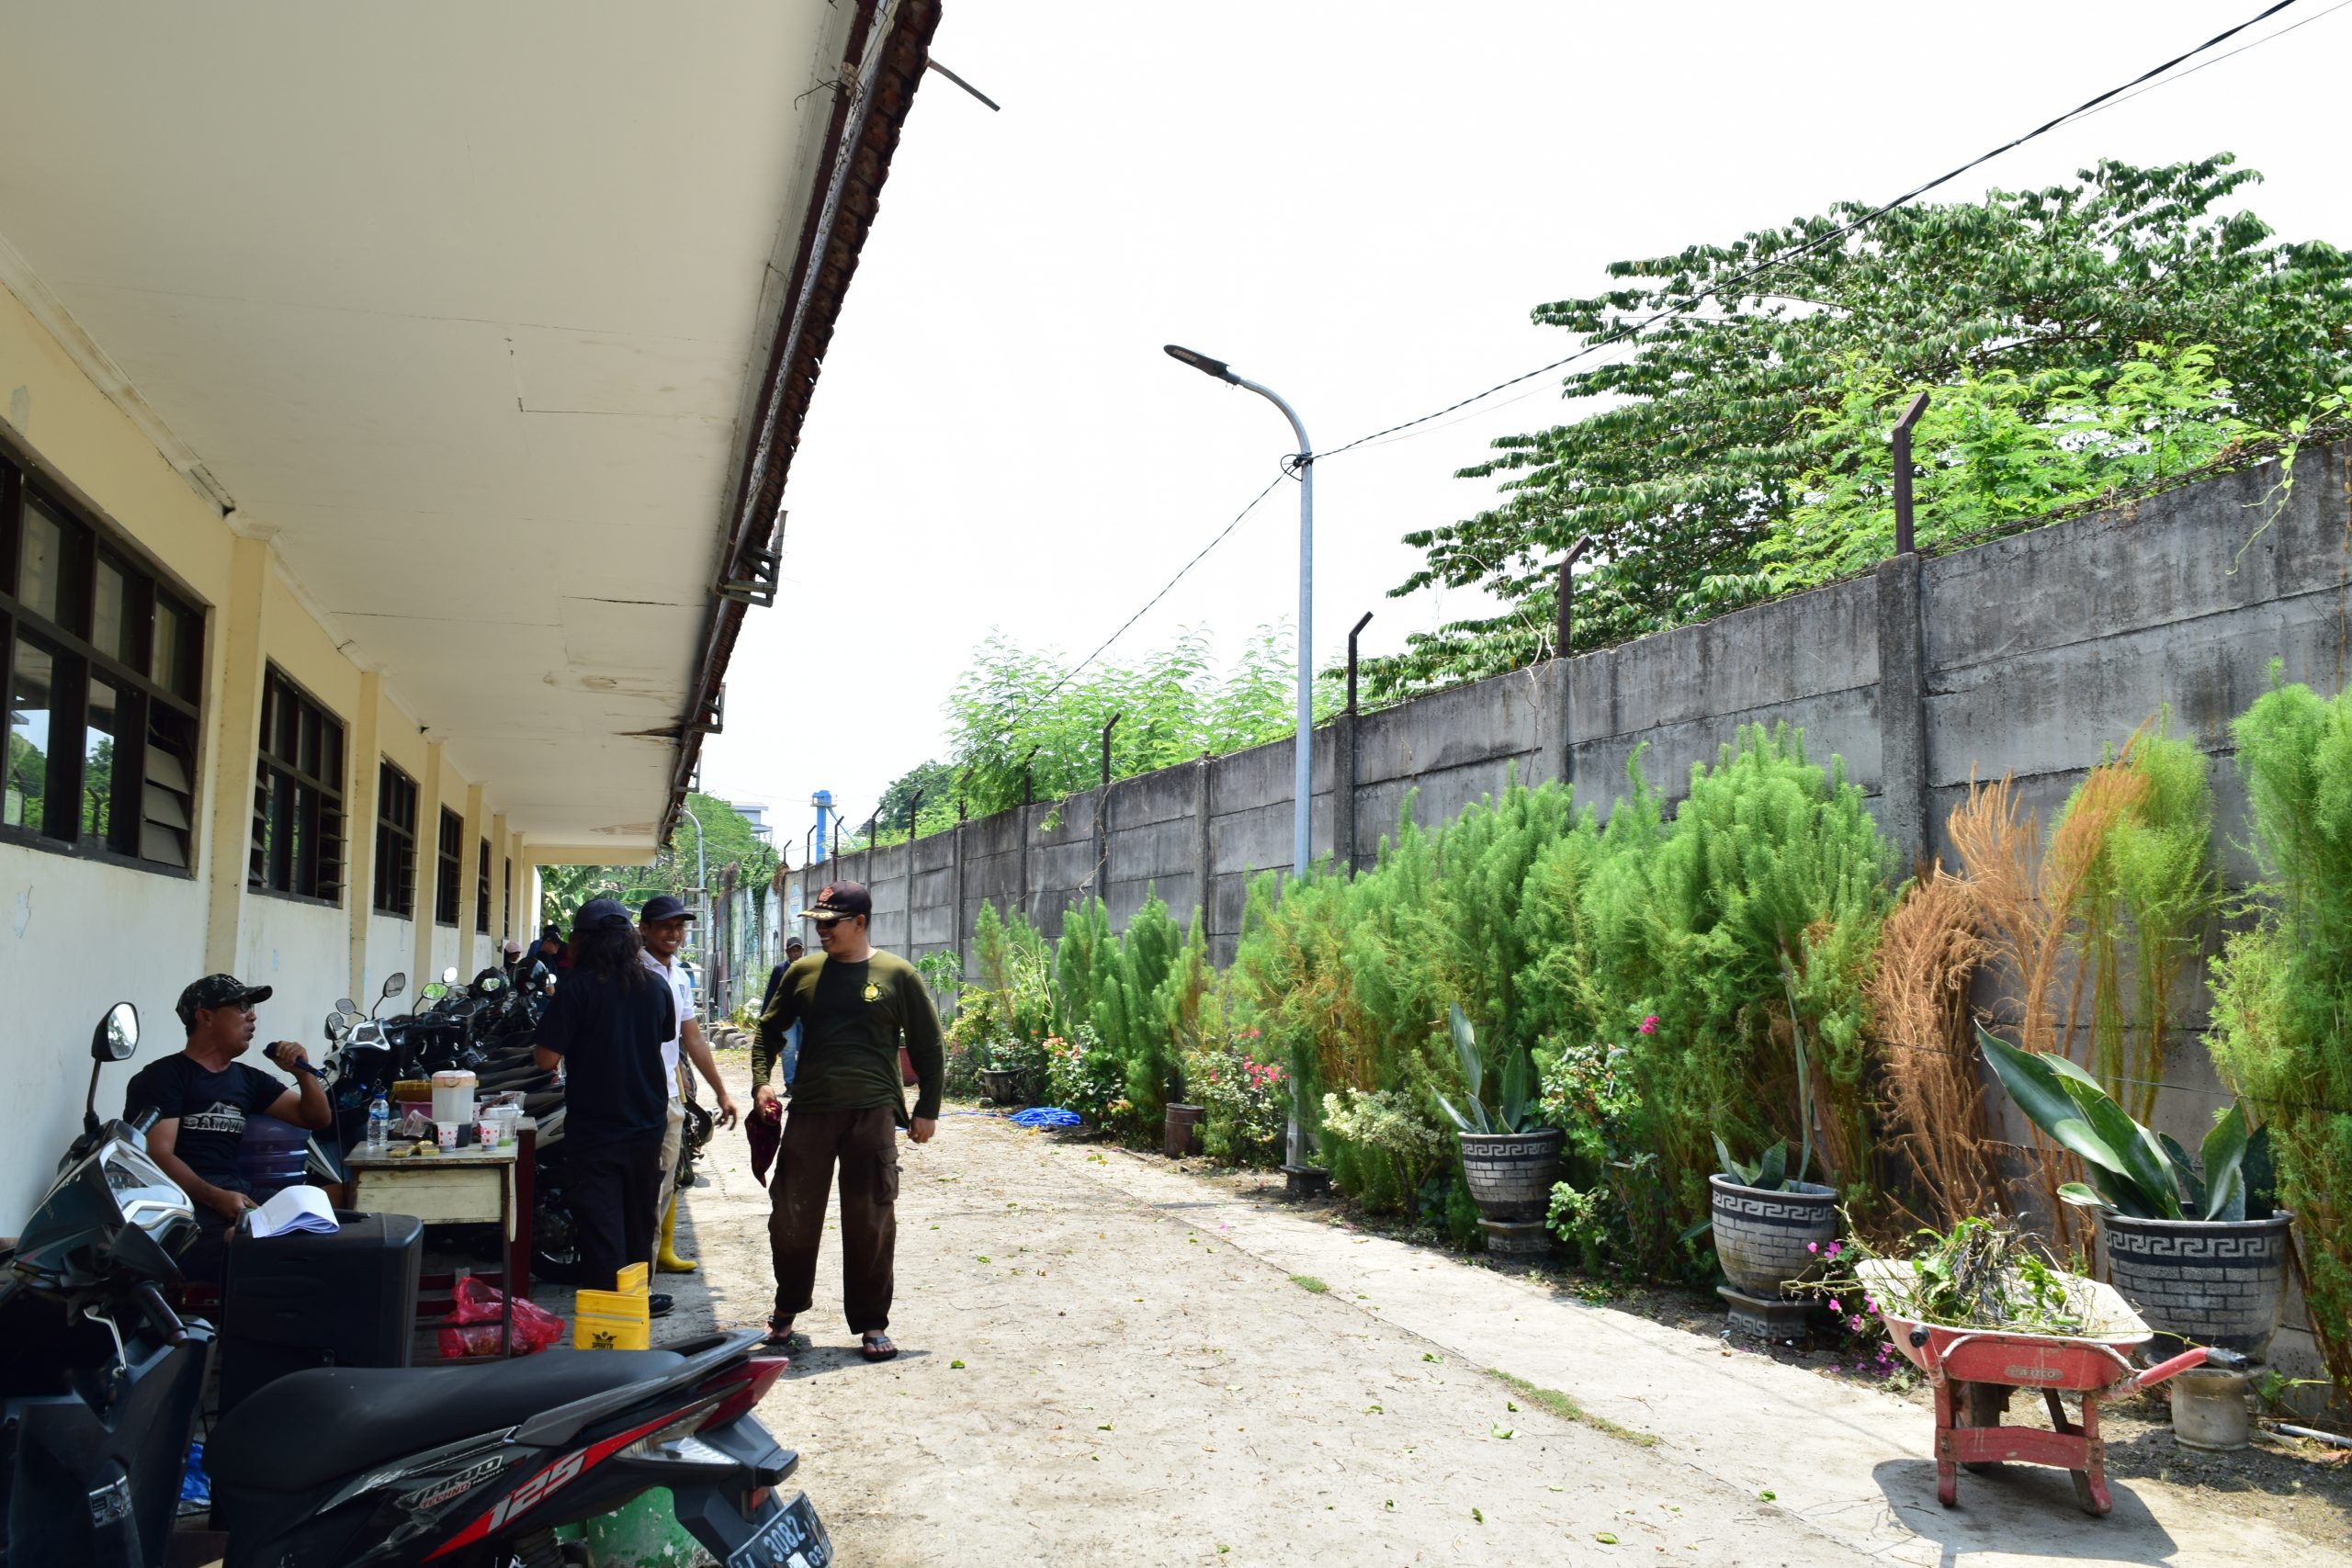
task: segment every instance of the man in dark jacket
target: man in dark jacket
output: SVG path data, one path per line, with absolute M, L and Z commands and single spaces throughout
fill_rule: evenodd
M 672 990 L 646 971 L 635 921 L 617 901 L 598 898 L 582 906 L 572 930 L 572 965 L 560 976 L 553 998 L 537 1029 L 535 1058 L 543 1070 L 563 1065 L 566 1083 L 566 1193 L 578 1233 L 583 1283 L 610 1290 L 620 1268 L 653 1259 L 669 1091 L 664 1080 L 662 1043 L 677 1032 Z
M 763 1021 L 763 1032 L 803 1024 L 801 1052 L 772 1188 L 770 1238 L 777 1291 L 767 1343 L 788 1349 L 807 1345 L 792 1324 L 810 1304 L 829 1190 L 838 1163 L 845 1314 L 867 1361 L 888 1360 L 898 1353 L 887 1332 L 894 1286 L 895 1203 L 899 1187 L 898 1127 L 920 1145 L 933 1136 L 943 1089 L 944 1059 L 939 1021 L 928 988 L 910 963 L 869 945 L 870 895 L 859 883 L 837 882 L 825 886 L 803 918 L 816 920 L 822 954 L 788 966 Z M 915 1064 L 920 1088 L 911 1117 L 906 1109 L 899 1059 L 902 1044 Z

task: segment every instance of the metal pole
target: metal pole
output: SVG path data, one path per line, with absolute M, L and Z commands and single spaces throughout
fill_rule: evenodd
M 1895 424 L 1893 433 L 1893 458 L 1895 520 L 1895 554 L 1902 557 L 1916 552 L 1913 492 L 1912 429 L 1927 409 L 1930 396 L 1924 390 L 1917 394 Z
M 1112 762 L 1112 732 L 1123 716 L 1123 711 L 1112 716 L 1103 728 L 1101 736 L 1101 783 L 1104 799 L 1107 799 L 1107 789 L 1111 781 Z
M 1273 389 L 1238 375 L 1224 362 L 1173 344 L 1163 349 L 1172 358 L 1219 379 L 1253 391 L 1273 403 L 1290 423 L 1299 447 L 1290 468 L 1300 480 L 1299 595 L 1295 761 L 1294 874 L 1304 878 L 1310 862 L 1312 749 L 1312 588 L 1313 452 L 1310 439 L 1297 412 Z
M 1313 453 L 1311 440 L 1295 411 L 1272 389 L 1237 375 L 1223 362 L 1172 344 L 1164 346 L 1170 356 L 1214 377 L 1251 390 L 1272 402 L 1289 421 L 1299 446 L 1292 468 L 1301 483 L 1300 506 L 1295 751 L 1294 875 L 1304 879 L 1310 863 L 1312 756 Z M 1299 1087 L 1294 1080 L 1286 1140 L 1289 1168 L 1305 1168 L 1306 1149 L 1298 1101 Z M 1205 908 L 1207 889 L 1202 889 Z
M 1374 617 L 1373 612 L 1365 612 L 1351 630 L 1348 638 L 1346 700 L 1346 712 L 1352 716 L 1358 712 L 1358 639 L 1361 633 Z
M 908 841 L 910 845 L 915 837 L 919 821 L 920 807 L 923 797 L 923 791 L 918 790 L 912 792 L 910 807 L 910 823 L 908 832 Z
M 1558 581 L 1556 596 L 1555 658 L 1567 658 L 1571 649 L 1572 619 L 1571 615 L 1573 587 L 1572 568 L 1593 543 L 1591 536 L 1588 535 L 1579 537 L 1563 558 L 1558 569 Z

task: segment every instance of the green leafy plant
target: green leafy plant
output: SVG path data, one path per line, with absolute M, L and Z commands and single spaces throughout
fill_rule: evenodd
M 1680 310 L 1665 325 L 1566 373 L 1559 389 L 1577 415 L 1496 441 L 1494 455 L 1462 476 L 1496 480 L 1494 505 L 1466 519 L 1406 536 L 1425 560 L 1395 592 L 1476 585 L 1499 603 L 1495 612 L 1412 635 L 1399 654 L 1363 661 L 1363 693 L 1376 702 L 1525 666 L 1552 653 L 1559 555 L 1580 536 L 1594 540 L 1576 585 L 1576 648 L 1608 646 L 1747 599 L 1746 581 L 1779 568 L 1804 582 L 1867 566 L 1887 548 L 1892 506 L 1887 427 L 1912 389 L 1935 388 L 1918 455 L 1922 540 L 1984 527 L 2024 526 L 2061 503 L 2223 456 L 2234 423 L 2283 433 L 2352 377 L 2352 256 L 2327 242 L 2282 243 L 2239 200 L 2257 175 L 2225 154 L 2157 168 L 2105 160 L 2070 183 L 1897 209 L 1834 243 L 1819 243 L 1871 209 L 1845 202 L 1792 223 L 1613 263 L 1606 289 L 1537 305 L 1532 318 L 1593 344 L 1658 310 Z M 2264 449 L 2249 442 L 2231 460 L 2252 464 Z
M 2018 1108 L 2052 1140 L 2081 1157 L 2090 1183 L 2067 1182 L 2057 1192 L 2068 1202 L 2145 1219 L 2233 1221 L 2268 1216 L 2273 1196 L 2267 1128 L 2249 1132 L 2243 1104 L 2233 1104 L 2216 1120 L 2194 1162 L 2177 1142 L 2138 1122 L 2110 1098 L 2092 1075 L 2061 1054 L 2024 1052 L 1979 1027 L 1980 1043 L 1990 1066 Z
M 1525 1133 L 1542 1125 L 1541 1107 L 1532 1094 L 1532 1066 L 1525 1050 L 1507 1049 L 1498 1103 L 1491 1114 L 1480 1098 L 1485 1074 L 1474 1028 L 1458 1003 L 1449 1008 L 1449 1030 L 1460 1066 L 1468 1114 L 1464 1114 L 1441 1091 L 1434 1098 L 1459 1131 L 1465 1134 Z
M 1923 1229 L 1914 1235 L 1908 1247 L 1890 1258 L 1856 1234 L 1828 1247 L 1829 1269 L 1803 1287 L 1811 1294 L 1826 1298 L 1858 1331 L 1867 1324 L 1866 1313 L 1885 1311 L 1910 1321 L 1949 1326 L 2058 1336 L 2081 1334 L 2097 1326 L 2089 1321 L 2094 1297 L 2077 1265 L 2071 1269 L 2006 1222 L 1971 1216 L 1946 1232 Z

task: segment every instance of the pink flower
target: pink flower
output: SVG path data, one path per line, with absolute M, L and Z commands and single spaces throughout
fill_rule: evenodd
M 1659 1020 L 1657 1015 L 1647 1015 L 1638 1027 L 1641 1033 L 1646 1035 L 1656 1033 Z
M 1818 1243 L 1814 1243 L 1808 1242 L 1806 1250 L 1810 1253 L 1818 1253 L 1820 1249 Z
M 1830 1310 L 1835 1314 L 1841 1314 L 1843 1310 L 1841 1301 L 1833 1297 L 1828 1303 Z
M 1833 1258 L 1838 1256 L 1842 1250 L 1842 1244 L 1834 1240 L 1829 1246 L 1826 1256 Z

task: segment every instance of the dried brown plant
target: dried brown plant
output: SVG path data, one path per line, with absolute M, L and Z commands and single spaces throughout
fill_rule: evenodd
M 2064 1039 L 2051 998 L 2110 828 L 2139 805 L 2147 782 L 2115 758 L 2090 771 L 2044 847 L 2038 815 L 2018 815 L 2011 774 L 1989 784 L 1972 779 L 1968 796 L 1947 820 L 1989 950 L 2007 976 L 2006 1001 L 2016 1018 L 2021 1049 L 2045 1052 L 2064 1050 L 2071 1044 L 2076 997 L 2069 996 Z M 2079 1161 L 2034 1128 L 2027 1154 L 2054 1233 L 2052 1239 L 2063 1249 L 2088 1244 L 2080 1213 L 2056 1196 L 2061 1184 L 2080 1179 Z
M 1987 953 L 1969 885 L 1945 872 L 1938 863 L 1915 880 L 1883 926 L 1876 972 L 1868 988 L 1874 1032 L 1883 1044 L 1888 1117 L 1894 1143 L 1910 1164 L 1921 1209 L 1912 1219 L 1947 1231 L 1966 1216 L 1989 1214 L 2005 1207 L 1996 1148 L 1988 1133 L 1968 998 L 1973 978 Z

